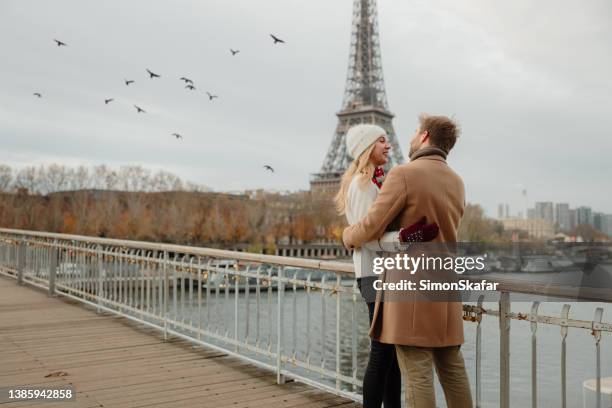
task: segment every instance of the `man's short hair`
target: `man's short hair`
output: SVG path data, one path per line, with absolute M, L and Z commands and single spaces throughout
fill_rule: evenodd
M 457 124 L 451 119 L 445 116 L 435 116 L 424 114 L 419 115 L 420 127 L 420 133 L 427 131 L 429 135 L 430 144 L 443 150 L 447 153 L 453 148 L 459 135 L 460 130 Z

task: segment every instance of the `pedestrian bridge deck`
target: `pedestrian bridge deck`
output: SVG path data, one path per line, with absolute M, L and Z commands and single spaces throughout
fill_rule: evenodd
M 267 372 L 219 352 L 198 347 L 179 339 L 163 340 L 163 334 L 158 331 L 111 314 L 98 314 L 93 309 L 62 297 L 48 297 L 46 293 L 19 285 L 13 280 L 0 277 L 0 388 L 13 386 L 60 387 L 72 386 L 78 395 L 75 402 L 50 403 L 14 402 L 0 405 L 7 408 L 37 405 L 48 407 L 58 406 L 83 407 L 285 407 L 356 407 L 361 405 L 349 400 L 294 381 L 278 386 L 275 374 Z

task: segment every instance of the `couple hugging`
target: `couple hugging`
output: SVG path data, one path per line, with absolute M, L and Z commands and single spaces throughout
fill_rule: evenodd
M 364 124 L 351 127 L 346 136 L 347 150 L 353 161 L 343 176 L 340 189 L 335 199 L 339 212 L 345 215 L 350 226 L 343 231 L 343 245 L 354 250 L 353 258 L 358 286 L 368 306 L 370 322 L 371 348 L 363 383 L 363 404 L 365 408 L 379 407 L 392 408 L 401 406 L 401 377 L 405 382 L 405 396 L 408 408 L 436 408 L 432 369 L 435 367 L 449 408 L 472 407 L 471 393 L 460 346 L 463 342 L 462 303 L 425 301 L 405 302 L 375 302 L 366 293 L 371 292 L 373 283 L 378 277 L 372 271 L 372 261 L 385 244 L 405 245 L 411 242 L 426 242 L 453 243 L 457 241 L 457 231 L 465 206 L 465 193 L 462 179 L 447 165 L 446 158 L 458 138 L 458 127 L 451 119 L 441 116 L 420 115 L 419 126 L 410 143 L 410 163 L 395 166 L 386 176 L 382 168 L 388 161 L 389 144 L 385 130 L 378 126 Z

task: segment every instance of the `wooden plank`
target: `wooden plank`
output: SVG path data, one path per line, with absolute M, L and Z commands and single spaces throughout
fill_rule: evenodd
M 119 407 L 123 408 L 152 407 L 160 408 L 181 406 L 200 407 L 321 407 L 342 406 L 347 408 L 353 401 L 294 382 L 278 385 L 274 374 L 217 351 L 193 345 L 187 341 L 179 339 L 164 341 L 159 331 L 126 319 L 107 314 L 97 314 L 94 309 L 60 297 L 48 297 L 44 291 L 34 290 L 28 286 L 19 286 L 11 279 L 0 277 L 0 383 L 7 386 L 73 386 L 77 393 L 77 403 L 24 402 L 12 403 L 6 407 L 42 406 L 47 407 Z M 44 377 L 53 371 L 64 371 L 68 376 L 56 377 Z
M 275 376 L 257 372 L 244 379 L 238 379 L 230 377 L 223 378 L 217 377 L 213 384 L 209 379 L 197 377 L 187 378 L 175 378 L 171 379 L 163 378 L 150 379 L 144 383 L 129 385 L 122 385 L 119 394 L 116 388 L 97 389 L 95 394 L 99 397 L 110 397 L 114 396 L 120 398 L 127 395 L 136 399 L 157 394 L 171 392 L 177 392 L 196 387 L 203 392 L 209 391 L 213 388 L 216 393 L 222 393 L 229 389 L 232 393 L 238 385 L 243 389 L 247 388 L 254 389 L 263 384 L 268 384 L 275 383 L 276 378 Z

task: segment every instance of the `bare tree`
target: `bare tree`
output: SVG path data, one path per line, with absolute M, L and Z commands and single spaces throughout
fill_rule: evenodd
M 91 179 L 89 171 L 85 166 L 81 166 L 71 171 L 71 177 L 70 188 L 73 190 L 80 190 L 87 189 L 91 188 Z
M 152 172 L 139 166 L 125 166 L 116 171 L 105 166 L 70 168 L 58 164 L 40 168 L 26 167 L 15 173 L 7 166 L 0 167 L 0 188 L 20 187 L 44 195 L 0 194 L 0 225 L 18 228 L 27 228 L 120 238 L 150 240 L 218 246 L 242 243 L 261 248 L 279 243 L 282 238 L 293 237 L 305 243 L 336 236 L 346 222 L 335 213 L 330 200 L 307 193 L 281 194 L 263 192 L 253 197 L 206 193 L 207 188 L 190 182 L 184 183 L 177 175 L 164 171 Z
M 119 177 L 118 173 L 103 164 L 94 167 L 91 176 L 91 186 L 96 189 L 109 190 L 117 190 L 119 187 Z
M 179 177 L 171 173 L 161 170 L 160 169 L 151 179 L 151 183 L 150 187 L 151 191 L 155 191 L 159 192 L 166 191 L 183 191 L 183 183 Z
M 484 210 L 480 205 L 468 203 L 465 208 L 464 214 L 460 222 L 458 233 L 458 237 L 459 241 L 468 242 L 498 242 L 507 239 L 503 234 L 503 228 L 499 222 L 485 216 Z
M 42 167 L 39 169 L 40 183 L 41 185 L 39 193 L 43 194 L 47 194 L 68 189 L 70 181 L 70 173 L 64 165 L 52 164 L 46 168 Z
M 63 225 L 63 211 L 64 197 L 63 193 L 57 193 L 47 196 L 47 201 L 46 216 L 44 221 L 45 225 L 44 229 L 47 231 L 60 231 Z
M 13 179 L 13 172 L 11 167 L 6 165 L 1 164 L 0 167 L 0 192 L 6 192 L 10 191 L 12 185 Z
M 25 189 L 29 192 L 34 193 L 38 191 L 39 184 L 39 180 L 37 172 L 35 166 L 28 166 L 18 171 L 15 180 L 15 187 Z
M 119 183 L 119 177 L 116 171 L 112 170 L 110 170 L 106 173 L 105 178 L 104 187 L 109 190 L 113 190 L 118 189 Z
M 150 185 L 151 171 L 144 169 L 140 166 L 122 166 L 119 171 L 119 183 L 124 191 L 147 191 Z

